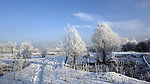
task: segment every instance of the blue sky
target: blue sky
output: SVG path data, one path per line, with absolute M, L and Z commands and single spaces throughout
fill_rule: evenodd
M 68 25 L 66 24 L 69 23 L 72 25 L 76 26 L 79 33 L 84 40 L 87 41 L 91 40 L 91 37 L 98 23 L 103 23 L 103 22 L 107 23 L 110 27 L 122 37 L 126 37 L 130 38 L 134 37 L 139 40 L 141 40 L 145 38 L 150 38 L 150 1 L 148 0 L 0 0 L 0 41 L 22 41 L 29 40 L 35 42 L 58 42 L 61 40 L 61 36 L 64 32 L 64 28 Z

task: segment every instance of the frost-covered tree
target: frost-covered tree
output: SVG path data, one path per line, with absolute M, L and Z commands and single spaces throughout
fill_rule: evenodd
M 27 41 L 21 43 L 21 47 L 22 49 L 32 51 L 33 49 L 32 43 Z
M 32 54 L 32 52 L 28 50 L 23 50 L 21 54 L 22 56 L 23 54 L 23 58 L 30 58 L 30 57 Z
M 99 24 L 96 29 L 92 38 L 92 40 L 97 52 L 97 61 L 100 62 L 100 58 L 101 58 L 103 63 L 105 64 L 106 63 L 106 59 L 107 55 L 111 54 L 111 52 L 118 50 L 120 47 L 121 41 L 119 36 L 114 32 L 112 30 L 107 24 Z
M 10 42 L 8 43 L 9 47 L 9 48 L 12 54 L 13 55 L 16 49 L 16 44 L 17 46 L 16 42 Z
M 14 79 L 15 81 L 15 77 L 16 65 L 16 55 L 15 57 L 14 53 L 16 49 L 16 45 L 18 45 L 14 42 L 10 42 L 9 41 L 8 46 L 11 52 L 13 57 L 14 57 L 13 69 L 14 73 Z
M 135 47 L 135 51 L 138 52 L 150 52 L 150 39 L 146 39 L 146 40 L 139 42 Z
M 64 35 L 62 42 L 63 46 L 63 50 L 66 54 L 66 58 L 65 63 L 66 63 L 68 57 L 73 60 L 74 68 L 76 68 L 76 66 L 77 60 L 81 53 L 82 54 L 86 52 L 86 47 L 84 43 L 78 33 L 75 27 L 73 26 L 68 25 L 68 29 L 67 27 L 66 32 Z
M 32 53 L 33 47 L 31 43 L 32 42 L 29 42 L 25 41 L 27 42 L 22 42 L 20 47 L 22 51 L 22 53 L 21 53 L 23 56 L 23 58 L 28 58 Z
M 121 38 L 121 45 L 124 45 L 129 42 L 129 39 L 127 38 Z
M 127 43 L 123 45 L 122 44 L 122 49 L 120 50 L 125 51 L 134 51 L 135 49 L 136 44 L 131 42 L 129 42 Z
M 135 46 L 137 45 L 138 41 L 137 42 L 135 38 L 132 38 L 132 40 L 129 40 L 127 43 L 122 45 L 122 51 L 135 51 Z
M 17 56 L 16 54 L 18 60 L 18 64 L 17 65 L 18 69 L 22 70 L 24 61 L 23 59 L 23 55 L 21 54 L 22 52 L 23 51 L 19 49 L 17 52 Z
M 62 43 L 63 47 L 63 51 L 64 51 L 66 56 L 65 60 L 65 64 L 66 64 L 69 57 L 70 54 L 71 56 L 71 49 L 70 51 L 71 47 L 70 42 L 71 39 L 69 38 L 71 38 L 69 34 L 70 34 L 68 30 L 69 29 L 66 29 L 65 27 L 65 34 L 63 36 Z M 70 27 L 68 23 L 68 28 Z
M 150 39 L 146 39 L 145 41 L 147 45 L 149 51 L 150 53 Z
M 133 37 L 129 42 L 136 44 L 139 42 Z
M 0 43 L 0 51 L 3 57 L 3 54 L 6 48 L 6 45 L 4 43 Z

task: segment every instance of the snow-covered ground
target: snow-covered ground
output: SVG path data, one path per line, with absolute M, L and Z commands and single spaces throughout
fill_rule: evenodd
M 32 59 L 33 63 L 29 64 L 31 65 L 25 68 L 21 71 L 19 71 L 15 72 L 15 78 L 14 76 L 14 72 L 10 72 L 0 77 L 0 84 L 110 84 L 114 83 L 114 84 L 118 83 L 127 84 L 149 84 L 149 82 L 139 80 L 122 75 L 114 72 L 104 72 L 98 73 L 88 72 L 81 70 L 76 70 L 66 67 L 63 66 L 63 56 L 59 55 L 51 55 L 44 58 L 40 58 L 36 57 L 29 60 L 31 61 Z

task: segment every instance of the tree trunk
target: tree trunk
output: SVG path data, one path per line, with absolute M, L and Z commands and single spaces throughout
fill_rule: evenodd
M 76 60 L 75 55 L 73 60 L 75 61 L 73 61 L 74 67 L 74 69 L 78 69 L 76 67 Z
M 103 52 L 103 63 L 106 64 L 106 55 L 104 51 Z
M 14 52 L 13 51 L 12 49 L 12 56 Z
M 100 57 L 99 59 L 100 54 L 97 54 L 97 59 L 96 60 L 99 65 L 100 62 Z
M 65 63 L 66 65 L 68 58 L 68 56 L 66 56 Z
M 106 57 L 107 56 L 103 56 L 103 63 L 106 64 L 106 59 L 105 61 Z
M 3 53 L 4 53 L 2 50 L 2 55 L 3 57 Z

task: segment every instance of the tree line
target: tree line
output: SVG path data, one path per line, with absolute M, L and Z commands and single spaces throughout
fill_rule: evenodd
M 77 64 L 77 60 L 81 55 L 86 54 L 89 52 L 95 52 L 97 55 L 97 63 L 107 64 L 107 63 L 106 59 L 108 55 L 109 55 L 113 52 L 118 52 L 122 51 L 124 52 L 128 51 L 145 52 L 150 52 L 150 39 L 147 39 L 143 41 L 139 42 L 134 39 L 130 40 L 127 38 L 122 38 L 116 33 L 106 24 L 105 23 L 103 24 L 99 24 L 95 30 L 92 37 L 92 41 L 91 45 L 87 47 L 83 41 L 82 40 L 77 31 L 75 26 L 68 25 L 68 27 L 64 29 L 66 30 L 66 31 L 63 37 L 62 42 L 63 46 L 63 50 L 65 53 L 66 58 L 65 60 L 65 64 L 67 61 L 69 57 L 69 61 L 71 60 L 73 64 L 73 68 L 76 68 Z

